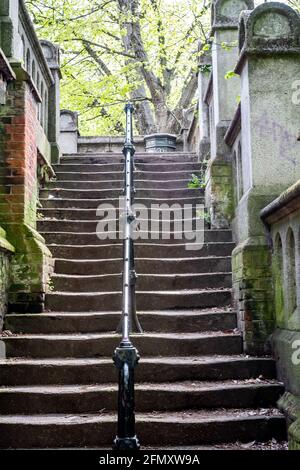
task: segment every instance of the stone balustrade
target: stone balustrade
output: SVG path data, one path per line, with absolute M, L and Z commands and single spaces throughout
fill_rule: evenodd
M 293 423 L 289 428 L 291 448 L 300 449 L 300 243 L 300 181 L 298 181 L 262 210 L 261 217 L 266 227 L 272 251 L 272 272 L 274 291 L 275 329 L 272 335 L 272 343 L 274 355 L 277 361 L 278 374 L 280 379 L 284 382 L 287 391 L 280 401 L 280 407 L 285 413 L 289 423 Z

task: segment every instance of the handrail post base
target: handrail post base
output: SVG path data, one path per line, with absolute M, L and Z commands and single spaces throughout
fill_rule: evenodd
M 119 371 L 118 414 L 118 432 L 112 448 L 119 450 L 139 450 L 139 442 L 136 436 L 135 429 L 135 415 L 134 410 L 135 406 L 134 391 L 134 371 L 140 358 L 137 349 L 129 342 L 121 342 L 120 346 L 116 348 L 113 358 L 115 365 Z
M 140 444 L 138 439 L 137 436 L 135 436 L 131 438 L 116 438 L 113 445 L 113 449 L 119 451 L 128 451 L 133 450 L 135 451 L 140 449 Z

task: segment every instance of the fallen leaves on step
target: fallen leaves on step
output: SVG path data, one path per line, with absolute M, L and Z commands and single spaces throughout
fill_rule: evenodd
M 7 337 L 16 336 L 9 330 L 5 330 L 1 332 L 0 335 L 2 337 Z

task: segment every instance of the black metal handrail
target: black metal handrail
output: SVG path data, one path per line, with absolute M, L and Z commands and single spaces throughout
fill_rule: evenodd
M 135 217 L 132 208 L 134 200 L 134 167 L 133 158 L 135 153 L 135 149 L 133 143 L 133 132 L 132 117 L 134 109 L 132 104 L 128 103 L 125 107 L 126 117 L 126 136 L 123 151 L 125 159 L 124 171 L 125 175 L 124 198 L 125 196 L 124 213 L 124 226 L 123 231 L 124 235 L 123 246 L 123 280 L 122 313 L 121 326 L 122 338 L 119 346 L 115 351 L 113 359 L 115 364 L 119 371 L 118 410 L 118 427 L 117 436 L 114 442 L 114 448 L 120 450 L 139 449 L 139 442 L 135 432 L 135 411 L 134 388 L 134 371 L 139 359 L 139 355 L 137 350 L 133 345 L 130 339 L 131 331 L 142 332 L 137 316 L 136 309 L 136 301 L 135 286 L 137 277 L 135 272 L 134 249 L 134 244 L 132 234 Z

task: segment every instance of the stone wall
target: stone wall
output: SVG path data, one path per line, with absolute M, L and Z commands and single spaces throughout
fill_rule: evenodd
M 210 212 L 212 226 L 221 228 L 232 227 L 236 244 L 232 257 L 234 301 L 238 314 L 239 325 L 243 333 L 245 352 L 252 354 L 264 354 L 271 351 L 270 337 L 275 327 L 272 260 L 272 254 L 264 225 L 260 218 L 260 211 L 283 191 L 300 178 L 300 143 L 297 139 L 299 132 L 299 111 L 293 103 L 293 84 L 295 77 L 300 76 L 300 17 L 293 9 L 281 3 L 268 2 L 253 9 L 253 3 L 242 0 L 214 0 L 212 11 L 211 73 L 208 79 L 209 52 L 201 59 L 204 67 L 200 69 L 199 87 L 200 103 L 200 140 L 203 144 L 204 153 L 210 145 L 210 156 L 206 178 L 206 203 Z
M 204 75 L 208 67 L 200 68 L 199 88 L 200 104 L 200 141 L 205 153 L 210 146 L 210 157 L 206 178 L 206 203 L 209 208 L 213 227 L 232 227 L 236 247 L 232 254 L 234 304 L 237 311 L 239 326 L 243 333 L 244 349 L 248 354 L 261 355 L 272 352 L 277 360 L 279 378 L 285 383 L 287 392 L 280 401 L 280 406 L 286 414 L 288 422 L 290 447 L 294 449 L 300 448 L 300 195 L 300 141 L 299 137 L 300 105 L 295 99 L 295 81 L 300 75 L 300 16 L 293 9 L 283 3 L 267 2 L 253 9 L 251 2 L 231 0 L 215 0 L 213 4 L 212 21 L 212 68 L 209 77 Z M 224 48 L 220 45 L 222 41 L 228 41 Z M 228 39 L 233 42 L 233 47 L 229 47 Z M 208 56 L 203 63 L 209 65 Z

